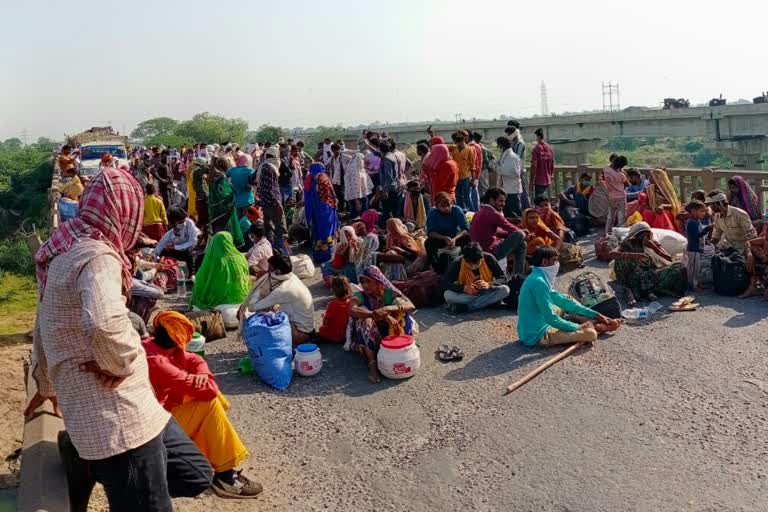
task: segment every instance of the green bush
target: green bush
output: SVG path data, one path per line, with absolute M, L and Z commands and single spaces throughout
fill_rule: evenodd
M 25 240 L 20 237 L 14 237 L 3 240 L 0 240 L 0 272 L 7 272 L 16 274 L 33 275 L 35 267 L 33 257 Z

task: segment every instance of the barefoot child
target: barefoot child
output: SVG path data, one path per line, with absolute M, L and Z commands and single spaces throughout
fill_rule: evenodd
M 347 325 L 349 320 L 349 312 L 351 296 L 352 295 L 348 278 L 344 276 L 335 276 L 330 281 L 331 290 L 336 299 L 329 303 L 323 318 L 323 323 L 319 329 L 319 336 L 321 340 L 336 343 L 341 343 L 345 342 L 346 338 Z
M 689 290 L 700 291 L 698 285 L 698 276 L 700 272 L 703 249 L 703 238 L 709 229 L 701 223 L 707 213 L 707 207 L 703 202 L 694 199 L 689 202 L 686 209 L 690 216 L 686 224 L 687 250 L 687 273 Z

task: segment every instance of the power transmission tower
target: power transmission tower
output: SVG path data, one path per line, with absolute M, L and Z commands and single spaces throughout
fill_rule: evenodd
M 549 114 L 548 100 L 546 86 L 544 81 L 541 81 L 540 89 L 541 99 L 541 116 L 548 116 Z
M 602 82 L 603 110 L 605 112 L 612 112 L 620 110 L 620 105 L 619 84 L 609 81 L 608 83 Z

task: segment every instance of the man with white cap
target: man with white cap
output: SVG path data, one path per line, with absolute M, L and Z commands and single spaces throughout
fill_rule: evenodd
M 706 204 L 708 204 L 714 214 L 714 227 L 711 242 L 720 249 L 732 248 L 742 253 L 747 261 L 747 266 L 750 267 L 751 251 L 747 242 L 751 239 L 756 238 L 757 234 L 748 214 L 742 209 L 729 205 L 726 195 L 719 190 L 714 190 L 707 195 Z

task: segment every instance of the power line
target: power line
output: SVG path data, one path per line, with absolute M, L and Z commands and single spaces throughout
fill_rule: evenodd
M 602 82 L 603 110 L 605 112 L 612 112 L 620 110 L 620 105 L 619 84 L 609 81 L 608 83 Z
M 541 116 L 548 116 L 549 112 L 547 92 L 546 86 L 544 81 L 542 79 L 540 88 L 541 94 L 540 103 L 541 101 Z

